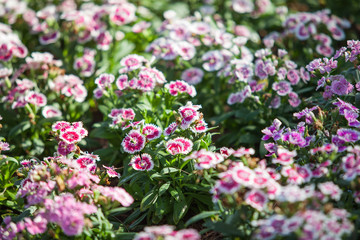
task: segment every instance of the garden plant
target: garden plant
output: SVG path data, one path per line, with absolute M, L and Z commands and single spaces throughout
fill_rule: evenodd
M 360 3 L 356 0 L 304 0 L 157 0 L 0 0 L 0 239 L 124 239 L 147 240 L 254 239 L 319 239 L 323 240 L 360 239 L 360 19 Z

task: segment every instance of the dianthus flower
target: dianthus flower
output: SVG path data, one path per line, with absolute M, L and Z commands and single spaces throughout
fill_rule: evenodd
M 166 150 L 172 155 L 183 154 L 187 154 L 190 152 L 191 152 L 193 144 L 191 140 L 186 138 L 180 137 L 173 139 L 168 141 L 166 144 Z
M 154 161 L 153 163 L 152 158 L 149 154 L 143 153 L 144 154 L 134 156 L 131 160 L 129 164 L 130 165 L 136 170 L 141 171 L 148 171 L 152 170 L 154 166 Z
M 146 140 L 145 136 L 140 133 L 139 131 L 135 130 L 131 130 L 123 140 L 121 144 L 122 145 L 125 152 L 130 153 L 132 154 L 136 152 L 140 152 L 145 146 Z

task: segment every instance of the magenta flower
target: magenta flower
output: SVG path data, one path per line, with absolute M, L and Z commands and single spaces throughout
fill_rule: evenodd
M 272 162 L 275 163 L 279 163 L 283 165 L 289 165 L 293 163 L 293 157 L 295 157 L 297 155 L 295 149 L 294 151 L 290 151 L 284 148 L 280 147 L 277 150 L 277 158 L 273 159 Z
M 251 187 L 254 182 L 255 175 L 254 171 L 247 167 L 242 164 L 238 164 L 233 168 L 231 169 L 232 175 L 234 180 L 241 185 Z
M 121 66 L 125 67 L 127 72 L 130 71 L 134 71 L 132 70 L 138 69 L 142 67 L 143 63 L 147 62 L 147 60 L 143 57 L 139 55 L 133 54 L 131 54 L 121 59 L 120 64 Z
M 340 129 L 338 129 L 337 134 L 340 139 L 346 142 L 355 142 L 359 140 L 360 138 L 360 132 L 352 129 L 348 129 L 342 128 Z
M 164 131 L 164 135 L 167 136 L 168 136 L 175 132 L 178 127 L 178 124 L 175 122 L 171 123 Z
M 214 51 L 209 51 L 205 53 L 202 57 L 202 61 L 204 61 L 203 66 L 204 69 L 209 72 L 220 70 L 224 65 L 224 60 L 223 56 L 220 51 L 216 50 L 212 50 Z
M 42 115 L 43 115 L 45 119 L 46 118 L 60 117 L 62 116 L 62 112 L 58 109 L 56 107 L 50 106 L 45 106 L 42 111 Z
M 202 80 L 204 73 L 201 69 L 197 68 L 189 68 L 182 73 L 181 78 L 182 79 L 186 82 L 194 85 L 200 83 Z
M 47 219 L 40 215 L 37 215 L 34 219 L 26 218 L 24 220 L 25 226 L 27 231 L 32 235 L 40 234 L 44 233 L 47 229 L 47 223 L 48 223 Z
M 114 75 L 110 74 L 102 73 L 104 74 L 102 74 L 98 77 L 95 80 L 95 84 L 97 84 L 99 88 L 104 89 L 108 87 L 111 87 L 111 85 L 114 81 L 115 79 Z
M 122 206 L 127 207 L 129 207 L 134 201 L 133 197 L 124 189 L 120 187 L 112 187 L 97 185 L 96 184 L 93 188 L 94 190 L 98 190 L 100 193 L 102 195 L 112 200 L 110 201 L 115 201 L 119 202 Z
M 41 93 L 33 92 L 35 91 L 31 91 L 27 93 L 25 97 L 25 101 L 39 107 L 45 106 L 47 103 L 47 99 L 45 95 Z
M 64 141 L 67 144 L 72 144 L 80 142 L 82 139 L 82 137 L 78 130 L 73 130 L 69 129 L 64 132 L 60 133 L 60 139 Z
M 145 146 L 146 139 L 144 135 L 142 135 L 139 131 L 135 130 L 131 130 L 123 140 L 121 144 L 125 152 L 130 153 L 132 154 L 136 152 L 140 152 Z
M 190 152 L 191 152 L 193 144 L 192 141 L 186 138 L 180 137 L 173 139 L 168 141 L 166 144 L 166 150 L 172 155 L 183 154 L 187 154 Z
M 159 138 L 161 136 L 162 130 L 157 126 L 153 124 L 145 124 L 142 130 L 142 134 L 144 134 L 148 140 L 153 140 Z
M 114 167 L 108 167 L 104 165 L 103 166 L 106 170 L 108 176 L 112 178 L 116 178 L 114 177 L 120 178 L 120 174 L 117 172 L 116 172 Z
M 280 139 L 281 139 L 282 133 L 283 133 L 283 129 L 280 130 L 281 122 L 280 120 L 276 119 L 275 118 L 271 126 L 266 128 L 260 131 L 264 134 L 265 134 L 262 138 L 262 140 L 268 140 L 271 138 L 272 138 L 276 141 Z
M 335 75 L 331 77 L 332 82 L 331 86 L 331 90 L 334 94 L 341 95 L 346 95 L 353 91 L 353 85 L 348 82 L 342 75 Z
M 149 154 L 143 153 L 144 154 L 134 156 L 131 160 L 129 164 L 130 165 L 136 170 L 141 171 L 149 171 L 153 169 L 154 167 L 154 161 L 153 163 L 152 158 Z
M 202 107 L 199 105 L 193 105 L 191 104 L 193 103 L 189 102 L 184 106 L 179 108 L 178 111 L 182 119 L 181 126 L 179 126 L 183 129 L 186 129 L 194 122 L 199 119 L 200 115 L 198 111 L 196 111 Z
M 279 96 L 284 96 L 290 93 L 291 91 L 292 93 L 292 87 L 291 87 L 289 82 L 285 81 L 279 81 L 281 82 L 277 82 L 273 83 L 272 88 L 272 89 L 276 91 Z
M 207 123 L 203 120 L 199 120 L 197 121 L 196 121 L 195 125 L 191 127 L 191 131 L 195 133 L 202 133 L 207 131 L 208 130 Z
M 155 86 L 156 82 L 156 80 L 151 72 L 148 71 L 146 67 L 139 72 L 137 82 L 137 89 L 138 89 L 145 92 L 153 90 Z
M 251 206 L 259 211 L 260 211 L 264 210 L 268 201 L 268 199 L 265 193 L 260 190 L 251 190 L 250 192 L 246 193 L 245 198 L 245 202 Z
M 126 2 L 122 2 L 121 4 L 117 5 L 115 5 L 116 7 L 112 9 L 112 10 L 109 17 L 112 22 L 119 26 L 132 22 L 136 19 L 135 12 L 136 12 L 136 8 L 133 4 Z
M 201 150 L 193 152 L 188 156 L 185 158 L 184 159 L 185 161 L 191 159 L 195 160 L 195 168 L 198 169 L 209 169 L 215 167 L 216 165 L 217 164 L 223 161 L 224 161 L 224 159 L 222 155 L 218 153 L 214 153 L 210 151 L 204 150 L 206 149 L 201 149 Z
M 233 174 L 228 171 L 219 174 L 220 180 L 218 181 L 216 181 L 213 191 L 216 189 L 216 192 L 220 194 L 221 193 L 229 194 L 233 194 L 240 189 L 240 184 L 236 181 L 234 180 L 233 175 Z
M 118 89 L 122 91 L 123 90 L 124 90 L 129 87 L 128 78 L 128 76 L 126 75 L 121 75 L 117 78 L 116 83 L 116 85 Z

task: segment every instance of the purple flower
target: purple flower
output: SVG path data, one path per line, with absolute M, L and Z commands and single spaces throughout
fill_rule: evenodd
M 288 100 L 289 104 L 293 107 L 296 107 L 300 105 L 301 101 L 297 93 L 293 92 L 291 92 L 288 94 L 289 98 Z
M 331 78 L 332 81 L 333 80 L 331 85 L 331 90 L 334 94 L 341 95 L 346 95 L 350 93 L 353 89 L 353 85 L 348 82 L 342 75 L 336 75 Z M 332 79 L 337 79 L 335 80 Z
M 282 136 L 283 129 L 279 130 L 281 125 L 281 121 L 277 119 L 274 119 L 273 124 L 267 128 L 266 128 L 260 131 L 266 136 L 263 136 L 262 140 L 270 140 L 268 139 L 272 138 L 276 141 L 280 139 L 281 139 L 281 134 Z
M 316 106 L 314 107 L 313 107 L 309 109 L 307 107 L 301 111 L 293 114 L 294 117 L 298 117 L 296 118 L 299 119 L 305 116 L 305 122 L 309 124 L 311 124 L 313 122 L 314 114 L 312 112 L 317 109 L 317 106 Z
M 285 81 L 279 81 L 281 82 L 276 82 L 272 85 L 272 89 L 276 91 L 279 96 L 284 96 L 288 94 L 292 91 L 292 89 L 289 82 Z
M 342 128 L 340 129 L 338 129 L 337 134 L 338 135 L 340 139 L 344 140 L 346 142 L 355 142 L 359 140 L 360 136 L 360 132 L 352 129 L 348 129 Z
M 298 84 L 299 80 L 300 81 L 299 71 L 294 69 L 292 69 L 288 71 L 287 74 L 287 78 L 291 84 L 291 85 L 295 85 Z

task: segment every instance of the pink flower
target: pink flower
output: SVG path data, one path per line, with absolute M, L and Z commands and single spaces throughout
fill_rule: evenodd
M 304 182 L 304 180 L 302 176 L 297 172 L 297 170 L 289 166 L 284 166 L 281 171 L 281 174 L 286 177 L 288 177 L 287 182 L 291 184 L 300 184 Z
M 300 79 L 300 74 L 298 70 L 292 69 L 287 72 L 287 78 L 291 84 L 291 85 L 295 85 L 299 83 Z
M 33 91 L 29 91 L 26 95 L 24 100 L 36 106 L 41 107 L 46 105 L 47 103 L 47 99 L 45 95 L 41 93 L 38 93 Z
M 198 232 L 194 229 L 185 229 L 178 231 L 175 235 L 175 239 L 184 240 L 200 240 L 201 238 Z
M 184 106 L 179 108 L 178 112 L 182 118 L 181 127 L 183 129 L 187 129 L 190 125 L 192 123 L 199 119 L 200 115 L 199 112 L 196 111 L 202 107 L 199 105 L 193 105 L 191 104 L 193 103 L 189 102 Z
M 144 134 L 148 140 L 153 140 L 159 138 L 161 136 L 162 130 L 157 126 L 153 124 L 145 124 L 142 130 L 142 134 Z
M 224 161 L 224 159 L 222 155 L 218 153 L 214 153 L 210 151 L 204 150 L 206 149 L 202 149 L 198 151 L 196 151 L 192 153 L 183 160 L 187 160 L 191 159 L 195 160 L 195 168 L 198 169 L 209 169 L 214 167 L 219 163 L 223 161 Z
M 357 142 L 360 138 L 360 132 L 352 129 L 348 129 L 342 128 L 340 129 L 338 129 L 337 134 L 340 139 L 345 141 L 348 142 Z
M 182 79 L 186 82 L 194 85 L 200 83 L 202 80 L 204 73 L 201 69 L 197 68 L 189 68 L 182 73 L 181 78 Z
M 229 157 L 233 154 L 234 150 L 235 149 L 225 147 L 221 147 L 223 148 L 220 148 L 220 153 L 225 159 Z
M 288 94 L 289 98 L 288 100 L 289 104 L 293 107 L 296 107 L 300 105 L 301 101 L 297 93 L 293 92 L 291 92 Z
M 9 143 L 0 141 L 0 154 L 2 150 L 3 151 L 7 151 L 10 150 L 10 146 Z
M 173 139 L 168 141 L 166 144 L 166 150 L 172 155 L 183 154 L 187 154 L 190 152 L 191 152 L 193 144 L 192 141 L 186 138 L 180 137 Z
M 188 93 L 189 95 L 193 97 L 196 95 L 196 91 L 194 87 L 183 81 L 179 80 L 175 81 L 173 81 L 165 85 L 165 89 L 166 87 L 168 89 L 170 94 L 174 96 L 176 96 L 180 93 Z
M 100 194 L 111 199 L 111 201 L 115 201 L 119 202 L 122 206 L 127 207 L 129 207 L 134 201 L 133 197 L 124 189 L 119 187 L 110 187 L 98 185 L 94 185 L 94 190 L 98 190 L 100 193 Z
M 353 85 L 348 82 L 342 75 L 335 75 L 338 77 L 334 78 L 337 80 L 333 80 L 331 86 L 331 90 L 334 94 L 341 95 L 346 95 L 352 92 L 353 88 Z M 334 75 L 333 77 L 335 77 Z
M 129 85 L 128 80 L 128 76 L 126 75 L 121 75 L 117 78 L 116 83 L 116 85 L 119 90 L 123 90 L 127 88 Z
M 212 50 L 214 51 L 209 51 L 205 53 L 202 57 L 202 61 L 204 61 L 203 66 L 204 69 L 209 72 L 214 71 L 220 70 L 224 65 L 224 60 L 223 56 L 220 51 L 216 50 Z
M 133 54 L 131 55 L 129 55 L 121 59 L 120 64 L 122 66 L 126 68 L 126 71 L 132 71 L 136 69 L 138 69 L 142 67 L 143 63 L 147 62 L 147 60 L 143 57 L 139 55 Z
M 47 229 L 47 223 L 48 223 L 47 219 L 40 215 L 37 215 L 33 220 L 29 218 L 26 218 L 24 219 L 26 230 L 27 231 L 32 235 L 40 234 L 44 233 Z
M 58 121 L 56 122 L 52 125 L 52 130 L 56 132 L 57 131 L 59 130 L 61 132 L 67 131 L 66 130 L 71 128 L 71 124 L 69 122 L 63 121 Z
M 117 25 L 123 25 L 131 22 L 135 20 L 136 16 L 135 15 L 136 7 L 132 4 L 126 2 L 122 2 L 120 5 L 114 6 L 110 14 L 110 20 Z
M 273 159 L 273 163 L 279 163 L 283 165 L 289 165 L 293 163 L 293 157 L 295 157 L 297 155 L 295 150 L 293 151 L 289 151 L 286 149 L 281 147 L 277 149 L 277 158 Z
M 61 132 L 59 137 L 67 144 L 71 144 L 79 142 L 82 140 L 82 137 L 78 130 L 72 130 L 70 129 L 63 132 Z
M 245 186 L 249 186 L 250 187 L 253 183 L 253 182 L 255 175 L 254 171 L 247 167 L 246 167 L 242 164 L 237 164 L 233 169 L 232 167 L 231 171 L 233 175 L 233 179 L 240 184 Z
M 49 118 L 60 117 L 62 116 L 62 112 L 58 109 L 56 107 L 50 106 L 45 106 L 42 111 L 42 116 L 43 114 L 44 118 Z
M 152 158 L 149 154 L 143 153 L 144 154 L 134 156 L 131 160 L 129 165 L 131 165 L 135 170 L 142 171 L 149 171 L 153 169 L 154 167 L 154 161 L 153 163 Z
M 148 69 L 147 68 L 143 68 L 139 73 L 138 75 L 137 84 L 137 89 L 146 92 L 150 91 L 154 89 L 156 83 L 156 79 L 154 77 L 152 72 L 148 71 Z
M 220 180 L 216 181 L 215 187 L 219 193 L 232 194 L 239 190 L 240 186 L 240 184 L 236 181 L 235 180 L 233 174 L 229 171 L 227 171 L 219 174 Z
M 40 44 L 43 45 L 47 45 L 53 43 L 55 43 L 60 37 L 60 32 L 56 31 L 52 31 L 48 33 L 39 37 Z
M 105 51 L 109 50 L 109 47 L 113 39 L 109 31 L 102 31 L 104 32 L 100 32 L 96 38 L 97 48 L 101 50 Z
M 245 194 L 245 202 L 249 204 L 251 206 L 259 211 L 261 211 L 265 208 L 268 201 L 268 199 L 265 193 L 259 190 L 253 190 Z
M 240 13 L 249 13 L 253 11 L 255 7 L 253 1 L 249 0 L 233 0 L 232 3 L 232 7 L 235 12 Z
M 171 123 L 164 131 L 164 135 L 167 136 L 172 135 L 170 134 L 174 133 L 178 126 L 179 125 L 175 122 Z
M 141 151 L 145 146 L 146 139 L 144 135 L 142 135 L 139 131 L 135 130 L 131 130 L 123 140 L 121 144 L 122 145 L 125 152 L 133 154 L 133 153 Z
M 339 201 L 341 197 L 342 193 L 342 190 L 336 185 L 332 182 L 324 182 L 319 184 L 318 187 L 323 194 L 326 195 L 330 195 L 331 198 L 337 201 Z
M 110 74 L 102 73 L 104 74 L 102 74 L 98 77 L 95 80 L 95 84 L 97 84 L 99 88 L 104 89 L 108 87 L 111 87 L 111 85 L 114 81 L 115 79 L 114 75 Z
M 195 133 L 202 133 L 207 131 L 208 130 L 207 123 L 203 120 L 199 120 L 195 122 L 194 126 L 191 127 L 191 131 Z
M 98 161 L 100 160 L 98 156 L 96 155 L 88 154 L 87 154 L 79 156 L 76 160 L 76 162 L 80 168 L 85 168 L 92 172 L 92 171 L 96 169 L 96 161 Z
M 292 93 L 292 89 L 289 82 L 285 81 L 279 81 L 281 82 L 277 82 L 273 83 L 272 88 L 272 89 L 276 91 L 279 96 L 284 96 L 290 93 L 291 91 Z
M 142 21 L 137 23 L 132 27 L 132 31 L 135 33 L 140 33 L 147 29 L 151 26 L 151 23 L 150 22 Z
M 116 172 L 114 167 L 108 167 L 104 165 L 103 166 L 106 170 L 108 176 L 112 178 L 116 178 L 114 177 L 120 178 L 120 174 L 117 172 Z

